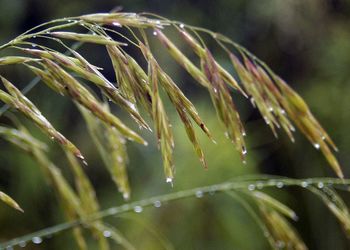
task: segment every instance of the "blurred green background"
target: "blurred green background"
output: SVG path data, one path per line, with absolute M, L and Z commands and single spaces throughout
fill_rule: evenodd
M 0 44 L 4 43 L 27 29 L 51 19 L 97 12 L 107 12 L 119 5 L 127 12 L 152 12 L 193 25 L 205 27 L 224 34 L 243 45 L 269 65 L 304 97 L 313 112 L 341 150 L 337 155 L 346 177 L 350 176 L 348 165 L 350 158 L 350 97 L 350 0 L 340 0 L 203 0 L 184 1 L 154 0 L 116 1 L 106 0 L 95 1 L 61 0 L 0 0 Z M 244 98 L 234 95 L 239 110 L 246 125 L 248 145 L 248 165 L 243 165 L 233 147 L 223 136 L 223 130 L 217 120 L 208 95 L 189 78 L 162 49 L 155 52 L 165 69 L 177 82 L 198 108 L 200 115 L 214 134 L 218 144 L 214 145 L 204 137 L 199 138 L 208 159 L 209 171 L 203 170 L 189 143 L 182 125 L 172 109 L 168 109 L 174 129 L 176 147 L 175 151 L 176 177 L 174 188 L 165 183 L 160 155 L 155 145 L 154 135 L 146 132 L 141 133 L 151 142 L 147 148 L 128 142 L 130 161 L 128 168 L 132 191 L 131 201 L 175 191 L 227 181 L 236 176 L 253 173 L 273 174 L 299 178 L 334 176 L 323 157 L 300 133 L 296 132 L 296 143 L 292 144 L 282 132 L 277 141 L 259 115 Z M 193 198 L 166 204 L 159 208 L 148 208 L 139 214 L 133 213 L 121 218 L 110 218 L 106 220 L 115 226 L 139 249 L 162 249 L 160 242 L 147 228 L 152 228 L 172 243 L 175 249 L 269 249 L 268 245 L 259 228 L 243 208 L 226 195 L 218 194 L 199 199 Z M 42 174 L 32 160 L 17 149 L 0 141 L 0 189 L 15 198 L 26 212 L 22 215 L 0 202 L 0 242 L 25 234 L 62 222 L 64 218 L 52 189 L 46 184 Z M 86 170 L 94 185 L 103 208 L 124 203 L 97 154 L 82 118 L 70 101 L 57 95 L 40 83 L 28 95 L 54 125 L 81 148 L 89 164 Z M 299 189 L 284 189 L 275 194 L 294 209 L 301 218 L 294 225 L 310 249 L 350 249 L 350 245 L 336 220 L 318 199 Z M 63 232 L 37 245 L 29 244 L 25 249 L 76 249 L 70 232 Z M 0 73 L 22 87 L 32 78 L 19 67 L 0 68 Z M 58 146 L 51 144 L 50 156 L 63 171 L 67 170 Z M 105 63 L 105 54 L 82 48 L 81 53 L 88 52 L 87 58 L 103 67 Z M 219 50 L 214 49 L 221 64 L 229 66 L 228 58 L 222 56 Z M 31 127 L 34 134 L 46 141 L 45 137 L 35 128 Z M 113 74 L 107 66 L 104 73 L 113 78 Z M 125 120 L 131 127 L 136 127 L 126 115 Z M 344 198 L 348 202 L 350 197 L 344 192 Z

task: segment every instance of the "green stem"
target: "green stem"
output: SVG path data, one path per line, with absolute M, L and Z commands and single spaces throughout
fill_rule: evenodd
M 0 51 L 6 48 L 17 44 L 27 39 L 29 39 L 39 35 L 44 34 L 53 30 L 70 27 L 75 25 L 79 22 L 77 17 L 72 17 L 70 18 L 65 18 L 53 20 L 39 25 L 30 29 L 13 39 L 7 43 L 0 46 Z M 31 33 L 30 32 L 45 26 L 52 24 L 58 23 L 61 22 L 69 22 L 59 25 L 53 26 L 43 30 L 37 32 Z
M 18 245 L 22 242 L 27 242 L 31 241 L 33 237 L 46 237 L 74 227 L 84 225 L 86 221 L 92 221 L 133 211 L 137 208 L 143 208 L 153 206 L 156 204 L 162 204 L 178 200 L 197 196 L 199 191 L 201 195 L 208 194 L 215 192 L 220 193 L 232 190 L 238 190 L 242 189 L 247 190 L 249 186 L 253 185 L 258 188 L 294 186 L 305 188 L 313 187 L 313 185 L 318 184 L 322 182 L 324 186 L 331 185 L 350 185 L 350 179 L 326 178 L 297 179 L 283 178 L 275 178 L 267 180 L 265 179 L 259 180 L 254 176 L 252 176 L 253 181 L 248 179 L 244 180 L 235 180 L 214 185 L 196 188 L 158 196 L 125 204 L 120 206 L 110 208 L 89 216 L 85 218 L 74 221 L 64 223 L 35 232 L 6 242 L 0 243 L 0 250 L 10 246 L 11 247 Z

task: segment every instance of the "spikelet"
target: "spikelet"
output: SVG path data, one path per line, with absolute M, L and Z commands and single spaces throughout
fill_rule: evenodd
M 205 57 L 207 53 L 206 49 L 201 46 L 192 36 L 183 29 L 178 29 L 181 35 L 184 39 L 190 46 L 200 59 L 201 58 Z M 237 90 L 242 94 L 246 96 L 245 92 L 242 89 L 238 84 L 234 77 L 233 77 L 218 63 L 214 60 L 215 65 L 216 69 L 217 67 L 218 73 L 223 80 L 225 82 L 230 86 Z
M 133 78 L 130 67 L 129 67 L 127 58 L 125 57 L 117 46 L 106 46 L 110 59 L 111 57 L 112 65 L 113 65 L 116 76 L 117 81 L 119 85 L 119 89 L 120 89 L 124 97 L 129 100 L 135 105 L 136 101 L 133 89 L 134 89 L 135 81 Z
M 279 201 L 267 194 L 262 192 L 256 191 L 250 193 L 255 199 L 260 201 L 261 202 L 262 202 L 267 206 L 277 211 L 285 216 L 289 217 L 290 219 L 297 220 L 298 218 L 295 212 L 291 209 Z
M 206 75 L 208 80 L 211 84 L 209 90 L 212 100 L 217 112 L 218 116 L 225 126 L 227 130 L 227 136 L 231 139 L 237 150 L 240 154 L 243 161 L 247 152 L 244 140 L 245 131 L 241 122 L 239 114 L 233 102 L 231 95 L 220 74 L 214 59 L 211 54 L 209 50 L 206 50 L 206 53 L 201 59 L 202 68 Z
M 66 39 L 73 40 L 86 43 L 90 43 L 104 45 L 127 45 L 127 44 L 119 42 L 116 41 L 107 36 L 98 35 L 94 34 L 82 34 L 71 32 L 51 32 L 50 34 L 56 37 Z
M 45 117 L 41 113 L 38 108 L 17 89 L 14 85 L 4 78 L 0 76 L 1 79 L 5 87 L 11 95 L 8 94 L 1 90 L 0 93 L 0 99 L 12 107 L 18 110 L 30 119 L 44 132 L 51 138 L 55 139 L 58 142 L 77 157 L 81 159 L 85 159 L 84 158 L 76 146 L 55 129 Z
M 0 191 L 0 200 L 2 201 L 11 207 L 21 212 L 24 212 L 22 208 L 18 205 L 18 203 L 9 196 L 6 194 Z
M 36 75 L 41 78 L 42 81 L 50 88 L 54 91 L 58 93 L 63 96 L 68 95 L 68 93 L 63 85 L 60 83 L 48 72 L 33 66 L 26 64 L 27 67 Z
M 331 146 L 336 152 L 337 149 L 334 143 L 329 136 L 318 122 L 314 117 L 309 109 L 307 105 L 301 97 L 293 90 L 280 78 L 278 76 L 275 80 L 277 85 L 280 89 L 285 99 L 284 106 L 285 110 L 301 131 L 309 140 L 313 144 L 316 149 L 320 149 L 331 166 L 335 172 L 340 178 L 344 178 L 344 176 L 337 160 L 330 148 Z
M 64 67 L 76 73 L 83 78 L 95 84 L 104 91 L 104 92 L 109 99 L 118 105 L 131 115 L 132 118 L 141 126 L 149 130 L 149 127 L 138 112 L 133 103 L 126 99 L 120 94 L 118 89 L 110 82 L 98 71 L 97 67 L 91 64 L 83 57 L 76 51 L 70 50 L 71 52 L 76 58 L 70 57 L 60 53 L 42 50 L 32 49 L 24 49 L 25 52 L 35 55 L 44 59 L 48 59 L 57 62 Z M 34 72 L 34 73 L 38 74 L 38 72 Z M 58 92 L 62 94 L 62 91 Z
M 287 249 L 304 250 L 308 249 L 298 234 L 295 230 L 289 223 L 281 214 L 274 210 L 272 210 L 267 207 L 262 203 L 260 203 L 259 208 L 266 224 L 272 236 L 275 240 L 275 248 L 278 249 L 285 248 Z
M 142 44 L 140 44 L 142 52 L 148 63 L 148 80 L 152 85 L 152 116 L 154 123 L 157 138 L 158 142 L 158 146 L 161 152 L 163 161 L 164 171 L 166 178 L 166 182 L 172 183 L 174 178 L 175 170 L 173 162 L 173 154 L 174 142 L 173 135 L 170 122 L 164 108 L 163 103 L 160 97 L 159 90 L 159 79 L 158 75 L 159 69 L 157 63 L 153 57 L 150 51 L 147 47 Z
M 135 81 L 135 85 L 132 85 L 132 86 L 134 90 L 134 94 L 137 100 L 144 108 L 148 113 L 151 117 L 152 115 L 152 98 L 151 89 L 148 81 L 148 77 L 147 75 L 139 64 L 131 56 L 126 54 L 126 57 L 128 61 L 128 66 L 131 68 L 131 72 Z
M 201 60 L 202 70 L 199 69 L 190 62 L 187 58 L 160 30 L 156 30 L 157 37 L 168 50 L 178 63 L 184 67 L 193 77 L 196 80 L 208 89 L 217 112 L 220 119 L 224 124 L 227 130 L 227 134 L 234 144 L 236 148 L 240 153 L 242 159 L 244 160 L 246 152 L 246 149 L 243 136 L 245 133 L 244 129 L 228 89 L 225 83 L 227 83 L 240 92 L 245 95 L 244 91 L 240 87 L 234 78 L 216 62 L 211 54 L 208 50 L 201 47 L 189 34 L 182 30 L 180 32 L 186 41 Z
M 343 174 L 339 164 L 330 147 L 337 152 L 337 149 L 334 143 L 312 114 L 307 105 L 301 97 L 279 77 L 271 72 L 267 73 L 261 66 L 254 63 L 242 53 L 244 61 L 244 66 L 234 54 L 229 53 L 232 62 L 246 91 L 251 98 L 252 103 L 257 106 L 265 121 L 270 127 L 277 138 L 276 126 L 278 128 L 282 127 L 294 143 L 293 131 L 295 130 L 290 121 L 291 119 L 301 131 L 308 139 L 313 144 L 316 149 L 320 149 L 332 168 L 339 177 L 343 179 Z
M 95 191 L 90 181 L 84 172 L 80 163 L 74 158 L 70 152 L 65 151 L 67 157 L 71 168 L 74 175 L 75 183 L 77 191 L 81 204 L 83 211 L 83 215 L 80 215 L 82 220 L 88 219 L 88 216 L 97 213 L 99 210 L 99 205 L 97 200 Z M 103 231 L 101 232 L 99 228 L 102 224 L 101 220 L 97 219 L 87 223 L 88 224 L 93 234 L 98 240 L 100 249 L 109 249 L 107 239 L 103 236 Z
M 126 165 L 128 162 L 128 160 L 125 143 L 125 138 L 115 129 L 109 126 L 94 118 L 91 113 L 86 110 L 86 109 L 79 105 L 79 109 L 83 116 L 86 122 L 88 127 L 89 133 L 92 138 L 103 161 L 119 191 L 123 194 L 124 199 L 128 199 L 130 196 L 130 189 L 129 182 L 126 169 Z
M 332 188 L 328 187 L 317 188 L 312 186 L 311 186 L 307 188 L 319 197 L 328 208 L 335 216 L 338 219 L 342 226 L 348 237 L 350 237 L 350 213 L 346 205 L 343 200 Z
M 23 150 L 28 152 L 32 147 L 38 148 L 42 150 L 43 151 L 47 151 L 47 145 L 43 143 L 35 138 L 31 136 L 23 130 L 23 128 L 20 130 L 13 128 L 8 127 L 0 126 L 0 136 L 10 142 L 16 145 Z
M 58 65 L 50 60 L 44 59 L 45 64 L 48 68 L 52 76 L 56 78 L 65 88 L 68 94 L 71 98 L 79 103 L 91 111 L 95 116 L 116 128 L 129 139 L 138 142 L 142 144 L 148 144 L 138 134 L 129 128 L 123 123 L 116 116 L 105 110 L 94 96 L 81 84 L 73 77 Z
M 76 159 L 69 151 L 65 151 L 69 164 L 70 167 L 74 175 L 75 184 L 77 191 L 78 194 L 81 201 L 81 205 L 84 210 L 85 213 L 90 214 L 97 212 L 99 210 L 99 206 L 96 197 L 95 191 L 90 181 L 84 172 L 81 165 L 80 164 Z
M 142 105 L 151 116 L 152 114 L 151 108 L 152 104 L 152 99 L 150 86 L 148 84 L 148 79 L 147 75 L 143 70 L 133 58 L 127 54 L 122 52 L 117 46 L 106 46 L 113 65 L 117 80 L 119 84 L 119 88 L 123 91 L 123 95 L 127 97 L 127 99 L 132 101 L 136 107 L 136 102 L 142 103 Z M 149 131 L 151 129 L 148 127 Z
M 0 65 L 6 65 L 15 64 L 19 64 L 28 62 L 32 61 L 36 61 L 37 59 L 32 58 L 28 57 L 16 56 L 7 56 L 5 57 L 0 57 Z
M 172 57 L 176 60 L 178 64 L 184 68 L 198 83 L 205 87 L 209 87 L 209 83 L 204 73 L 189 60 L 165 35 L 159 30 L 157 30 L 155 34 L 157 35 L 157 37 L 164 46 L 168 51 Z
M 141 28 L 156 28 L 156 27 L 160 28 L 164 26 L 164 25 L 168 25 L 168 22 L 162 20 L 146 18 L 135 13 L 101 13 L 97 14 L 92 14 L 80 16 L 80 19 L 89 22 L 103 24 L 108 25 L 112 25 L 118 27 L 126 26 L 130 27 Z

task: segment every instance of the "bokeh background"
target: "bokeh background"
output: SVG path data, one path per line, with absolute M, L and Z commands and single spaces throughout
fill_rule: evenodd
M 303 96 L 316 116 L 340 148 L 337 156 L 344 170 L 346 178 L 350 176 L 349 164 L 350 156 L 350 81 L 350 0 L 200 0 L 186 1 L 154 0 L 115 1 L 107 0 L 92 1 L 74 0 L 0 0 L 0 40 L 1 44 L 30 28 L 51 19 L 97 12 L 107 12 L 119 5 L 127 12 L 152 12 L 193 25 L 205 27 L 224 34 L 242 44 L 264 61 Z M 174 188 L 165 183 L 160 155 L 155 145 L 154 135 L 142 132 L 150 142 L 148 148 L 129 143 L 128 150 L 130 157 L 128 168 L 132 191 L 131 201 L 189 188 L 223 182 L 240 175 L 255 173 L 273 174 L 299 178 L 334 176 L 323 157 L 300 133 L 296 132 L 296 143 L 292 144 L 283 133 L 277 141 L 259 115 L 244 98 L 234 96 L 247 128 L 248 152 L 248 165 L 243 165 L 233 147 L 223 136 L 223 130 L 217 120 L 208 95 L 195 84 L 168 56 L 162 49 L 155 52 L 165 69 L 176 81 L 199 109 L 199 113 L 217 138 L 218 144 L 214 145 L 206 138 L 200 138 L 208 160 L 209 170 L 205 171 L 200 165 L 173 110 L 169 109 L 175 135 L 176 148 L 175 152 L 176 178 Z M 270 249 L 259 228 L 243 208 L 226 195 L 217 194 L 199 199 L 193 198 L 166 204 L 159 208 L 149 208 L 138 214 L 131 213 L 119 218 L 110 218 L 106 221 L 116 226 L 139 249 L 162 249 L 162 245 L 151 231 L 156 230 L 177 249 Z M 14 147 L 0 141 L 0 189 L 15 198 L 26 212 L 21 215 L 0 202 L 0 242 L 62 222 L 64 218 L 52 189 L 46 184 L 42 174 L 34 162 Z M 81 117 L 70 101 L 60 97 L 40 84 L 28 94 L 54 125 L 81 148 L 89 163 L 86 170 L 94 185 L 103 208 L 119 205 L 124 203 L 98 156 Z M 350 249 L 350 244 L 337 221 L 318 199 L 299 189 L 284 189 L 276 192 L 276 196 L 295 210 L 300 218 L 294 225 L 310 249 Z M 25 249 L 76 249 L 70 232 L 64 232 L 46 240 L 40 245 L 28 245 Z M 0 68 L 0 73 L 23 86 L 31 79 L 29 74 L 21 73 L 23 68 Z M 81 53 L 88 52 L 87 57 L 97 64 L 105 67 L 105 55 L 96 50 L 81 48 Z M 51 142 L 50 156 L 65 172 L 67 168 L 61 160 L 62 152 Z M 214 48 L 218 60 L 224 65 L 229 65 L 229 60 Z M 33 127 L 33 133 L 42 139 L 47 139 Z M 105 73 L 113 78 L 113 72 L 106 66 Z M 349 205 L 349 195 L 344 192 L 343 196 Z M 127 123 L 135 127 L 129 118 L 125 116 Z

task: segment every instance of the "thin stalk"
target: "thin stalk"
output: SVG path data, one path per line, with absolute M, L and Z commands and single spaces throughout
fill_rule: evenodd
M 233 181 L 202 187 L 172 193 L 153 197 L 110 208 L 88 216 L 83 220 L 77 220 L 60 224 L 17 238 L 11 240 L 6 242 L 0 243 L 0 249 L 4 249 L 7 247 L 12 247 L 18 245 L 23 242 L 29 242 L 35 237 L 43 238 L 75 227 L 83 225 L 88 221 L 92 221 L 122 214 L 136 210 L 138 208 L 144 208 L 154 206 L 157 204 L 162 204 L 196 196 L 200 191 L 203 195 L 207 194 L 227 192 L 233 190 L 247 190 L 250 185 L 254 185 L 260 188 L 274 187 L 289 186 L 295 186 L 308 189 L 309 186 L 321 183 L 326 186 L 330 185 L 334 186 L 341 185 L 339 186 L 350 185 L 350 179 L 326 178 L 297 179 L 283 178 L 278 178 L 274 178 L 269 180 L 264 179 L 260 180 L 255 179 L 253 180 Z

